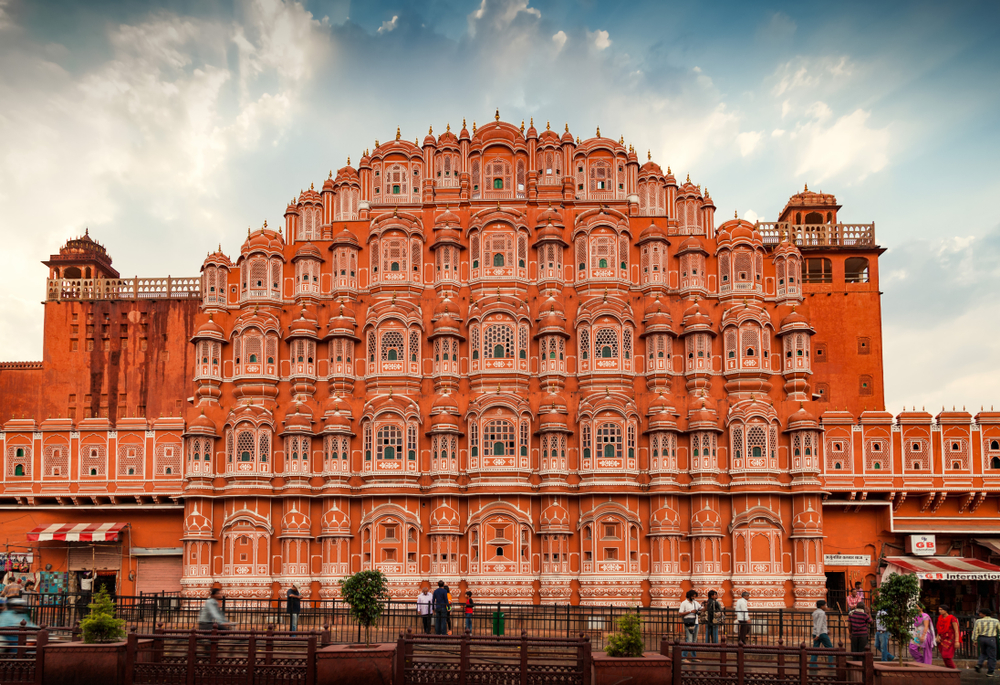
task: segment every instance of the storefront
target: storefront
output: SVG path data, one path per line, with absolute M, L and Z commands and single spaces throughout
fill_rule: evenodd
M 50 541 L 63 541 L 67 543 L 68 592 L 85 592 L 104 589 L 111 595 L 117 594 L 120 588 L 123 560 L 123 547 L 120 538 L 124 530 L 128 527 L 128 523 L 82 523 L 78 524 L 53 524 L 37 527 L 26 534 L 29 541 L 43 542 Z
M 936 612 L 937 607 L 943 604 L 948 606 L 957 614 L 973 614 L 982 607 L 997 611 L 997 591 L 1000 584 L 1000 566 L 974 558 L 949 556 L 914 556 L 890 556 L 884 559 L 886 567 L 882 575 L 883 580 L 891 573 L 914 573 L 919 580 L 921 587 L 921 598 L 929 612 Z

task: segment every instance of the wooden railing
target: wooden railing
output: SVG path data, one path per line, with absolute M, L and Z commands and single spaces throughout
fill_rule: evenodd
M 173 277 L 157 278 L 135 278 L 105 279 L 101 278 L 85 279 L 48 279 L 47 300 L 51 301 L 74 300 L 128 300 L 151 299 L 199 299 L 201 295 L 201 277 L 177 278 Z
M 756 225 L 765 245 L 776 245 L 786 240 L 799 246 L 875 246 L 874 224 L 820 224 L 796 225 L 786 222 L 761 222 Z

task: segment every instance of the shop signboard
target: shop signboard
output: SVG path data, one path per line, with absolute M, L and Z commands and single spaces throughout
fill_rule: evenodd
M 966 581 L 978 580 L 987 581 L 995 581 L 1000 580 L 1000 572 L 943 572 L 920 572 L 916 573 L 918 578 L 924 580 Z
M 849 554 L 824 554 L 824 566 L 871 566 L 871 555 Z
M 910 535 L 910 553 L 917 556 L 931 556 L 936 554 L 936 544 L 935 535 Z

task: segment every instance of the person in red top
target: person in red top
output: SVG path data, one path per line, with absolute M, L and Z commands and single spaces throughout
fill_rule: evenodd
M 465 631 L 471 634 L 472 630 L 472 621 L 474 610 L 474 603 L 471 591 L 465 591 L 466 598 L 464 611 L 465 621 Z
M 959 640 L 960 632 L 959 622 L 955 616 L 950 614 L 948 605 L 940 605 L 938 609 L 939 615 L 937 621 L 937 632 L 936 641 L 938 645 L 940 655 L 946 667 L 953 669 L 957 668 L 954 662 L 955 649 Z

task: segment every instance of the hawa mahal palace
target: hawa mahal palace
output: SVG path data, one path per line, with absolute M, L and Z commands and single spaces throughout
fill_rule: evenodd
M 478 601 L 676 606 L 687 589 L 749 592 L 756 607 L 807 607 L 826 594 L 831 574 L 872 580 L 912 534 L 936 533 L 938 548 L 989 561 L 974 532 L 998 521 L 1000 412 L 908 411 L 895 417 L 884 411 L 878 247 L 873 224 L 843 223 L 835 196 L 806 189 L 793 195 L 772 223 L 719 218 L 709 190 L 641 156 L 621 141 L 507 124 L 498 115 L 486 124 L 409 142 L 396 135 L 293 198 L 284 211 L 284 225 L 253 229 L 235 253 L 210 252 L 194 278 L 121 278 L 105 248 L 86 235 L 71 240 L 47 261 L 43 361 L 0 364 L 0 524 L 8 550 L 28 553 L 33 571 L 63 572 L 69 590 L 86 570 L 108 579 L 122 595 L 171 590 L 199 597 L 216 583 L 231 597 L 273 597 L 295 583 L 307 598 L 336 598 L 339 578 L 363 569 L 383 570 L 396 596 L 411 598 L 425 579 L 473 591 Z

